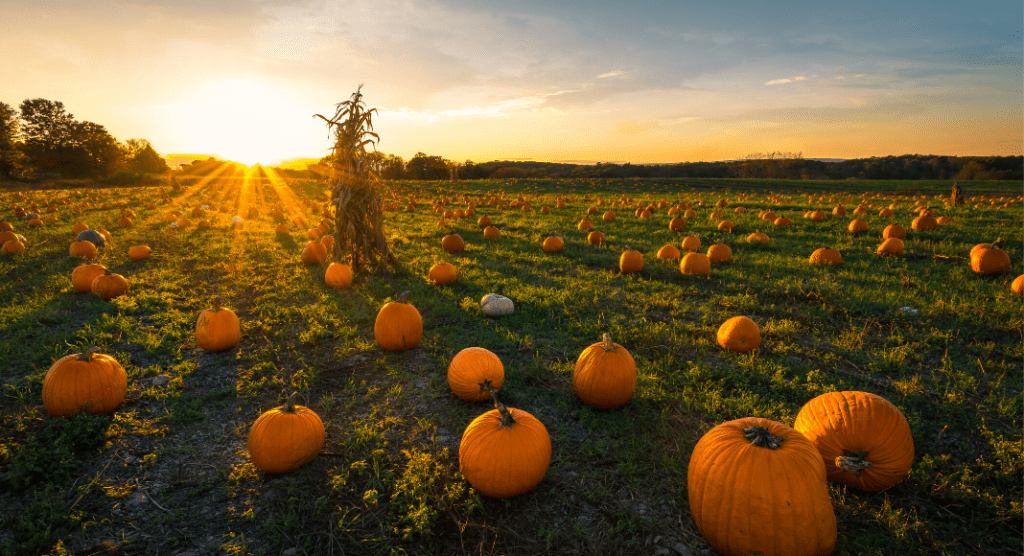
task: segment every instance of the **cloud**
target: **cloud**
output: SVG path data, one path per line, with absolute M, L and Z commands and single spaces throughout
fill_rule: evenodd
M 804 81 L 807 80 L 807 76 L 798 76 L 791 78 L 785 78 L 773 80 L 764 83 L 764 85 L 769 86 L 794 82 Z
M 600 74 L 596 77 L 600 79 L 607 78 L 622 75 L 626 72 L 622 71 L 612 71 L 606 73 Z

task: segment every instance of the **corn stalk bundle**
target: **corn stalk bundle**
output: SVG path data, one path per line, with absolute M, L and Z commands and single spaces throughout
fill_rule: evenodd
M 334 218 L 335 225 L 333 254 L 336 261 L 343 261 L 346 254 L 350 255 L 352 268 L 357 272 L 361 269 L 380 274 L 386 273 L 388 264 L 397 268 L 398 262 L 391 251 L 384 234 L 382 189 L 386 187 L 373 167 L 366 149 L 367 145 L 375 146 L 380 139 L 372 130 L 372 117 L 377 109 L 368 109 L 362 100 L 361 85 L 348 101 L 338 103 L 334 117 L 329 119 L 319 114 L 314 115 L 326 121 L 335 138 L 331 159 L 331 203 L 335 211 Z

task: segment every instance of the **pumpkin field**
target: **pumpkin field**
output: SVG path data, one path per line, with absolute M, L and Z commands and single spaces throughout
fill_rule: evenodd
M 180 176 L 156 185 L 118 188 L 76 183 L 0 188 L 0 376 L 0 554 L 290 555 L 449 554 L 633 554 L 700 556 L 707 554 L 966 555 L 1020 554 L 1024 519 L 1024 348 L 1022 198 L 1019 182 L 961 181 L 967 204 L 952 206 L 949 181 L 807 181 L 712 179 L 502 180 L 386 183 L 383 232 L 397 263 L 385 274 L 333 260 L 330 194 L 322 182 L 285 177 L 273 169 L 224 163 L 206 176 Z M 828 424 L 845 412 L 860 436 L 828 454 Z M 102 388 L 57 377 L 88 367 L 105 378 Z

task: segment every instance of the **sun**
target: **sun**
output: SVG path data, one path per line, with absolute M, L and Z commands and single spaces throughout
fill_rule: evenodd
M 204 85 L 188 100 L 176 105 L 169 111 L 182 142 L 188 143 L 190 152 L 202 152 L 250 166 L 257 164 L 270 165 L 285 159 L 309 156 L 310 153 L 296 151 L 298 145 L 309 144 L 309 137 L 324 133 L 311 116 L 315 110 L 304 106 L 290 91 L 255 78 L 217 80 Z

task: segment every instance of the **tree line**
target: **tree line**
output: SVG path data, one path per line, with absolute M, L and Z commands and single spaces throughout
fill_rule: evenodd
M 1024 156 L 952 156 L 912 154 L 833 161 L 805 159 L 801 153 L 779 152 L 751 154 L 740 160 L 667 164 L 598 163 L 590 165 L 529 161 L 454 162 L 440 156 L 418 153 L 407 161 L 396 155 L 375 152 L 370 154 L 375 168 L 382 178 L 392 180 L 417 180 L 543 178 L 727 178 L 809 180 L 883 179 L 894 180 L 944 180 L 949 179 L 972 180 L 1024 180 Z M 294 173 L 326 177 L 330 164 L 329 155 L 305 172 Z
M 24 100 L 17 109 L 0 101 L 0 178 L 11 179 L 42 177 L 113 179 L 123 181 L 136 181 L 148 173 L 161 173 L 169 171 L 165 161 L 146 139 L 132 139 L 122 142 L 113 137 L 102 125 L 86 121 L 78 121 L 65 108 L 62 102 L 39 98 Z

